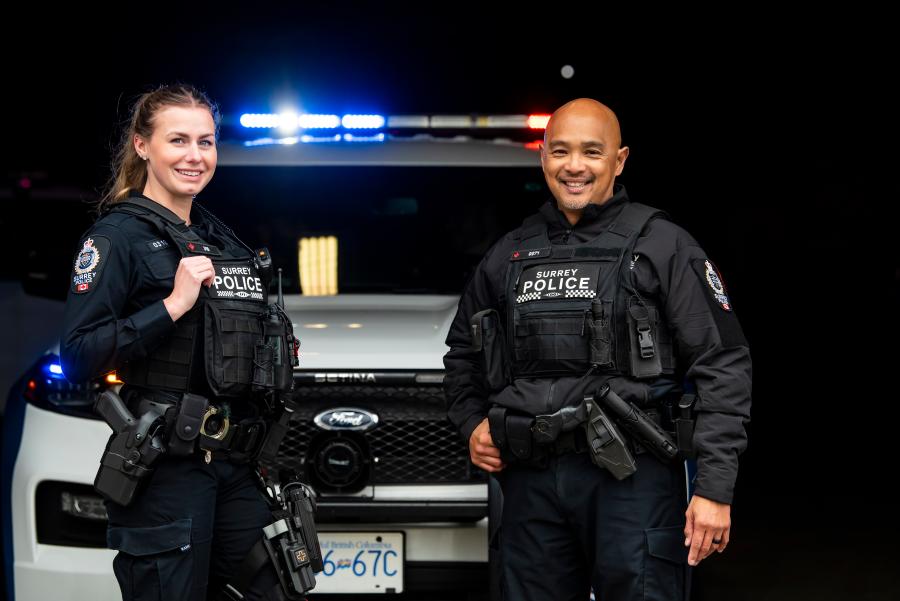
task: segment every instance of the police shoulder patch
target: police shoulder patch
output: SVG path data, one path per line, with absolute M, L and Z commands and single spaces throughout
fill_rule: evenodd
M 81 242 L 81 247 L 75 257 L 72 278 L 72 293 L 83 294 L 88 292 L 94 288 L 108 256 L 110 245 L 109 237 L 101 236 L 89 236 Z
M 732 309 L 730 300 L 726 292 L 724 284 L 722 279 L 712 262 L 707 259 L 694 259 L 693 266 L 698 275 L 708 288 L 716 304 L 722 309 L 731 313 Z

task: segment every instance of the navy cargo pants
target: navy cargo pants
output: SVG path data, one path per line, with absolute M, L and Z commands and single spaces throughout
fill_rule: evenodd
M 106 502 L 109 519 L 107 535 L 109 547 L 119 551 L 112 564 L 125 601 L 137 600 L 196 601 L 216 599 L 221 589 L 235 573 L 252 547 L 262 536 L 262 528 L 272 522 L 272 514 L 256 483 L 252 467 L 215 459 L 207 465 L 199 452 L 186 457 L 162 457 L 149 481 L 129 507 Z M 247 599 L 276 599 L 279 587 L 275 570 L 267 565 L 256 577 L 249 591 L 244 591 Z
M 684 545 L 686 499 L 683 464 L 676 462 L 667 467 L 648 453 L 637 456 L 637 473 L 619 482 L 606 470 L 594 465 L 586 453 L 569 453 L 551 457 L 546 470 L 512 464 L 496 474 L 503 493 L 503 510 L 499 538 L 502 567 L 501 584 L 504 601 L 587 601 L 592 586 L 599 601 L 682 601 L 687 598 L 688 550 Z

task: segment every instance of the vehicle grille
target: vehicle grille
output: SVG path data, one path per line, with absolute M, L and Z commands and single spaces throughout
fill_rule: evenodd
M 463 483 L 486 480 L 485 473 L 471 465 L 467 449 L 457 431 L 447 419 L 442 387 L 438 385 L 419 386 L 347 385 L 317 385 L 297 385 L 294 398 L 298 408 L 273 465 L 267 466 L 271 469 L 296 471 L 302 478 L 308 477 L 307 466 L 315 460 L 308 453 L 323 439 L 345 435 L 319 429 L 312 420 L 320 412 L 340 407 L 349 407 L 367 410 L 379 415 L 379 424 L 371 430 L 355 434 L 363 439 L 373 460 L 371 464 L 371 484 Z

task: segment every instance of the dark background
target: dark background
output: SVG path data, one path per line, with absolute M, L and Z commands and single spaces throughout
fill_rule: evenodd
M 699 240 L 722 270 L 754 356 L 754 399 L 750 446 L 742 460 L 729 551 L 700 564 L 697 599 L 883 599 L 900 592 L 892 481 L 898 394 L 895 387 L 898 284 L 896 230 L 897 99 L 888 90 L 896 74 L 896 51 L 881 26 L 885 15 L 864 13 L 788 17 L 780 12 L 646 14 L 632 21 L 578 5 L 550 5 L 513 13 L 447 3 L 401 12 L 360 13 L 351 5 L 307 5 L 289 12 L 273 7 L 227 15 L 209 5 L 165 7 L 145 4 L 134 14 L 10 14 L 2 44 L 4 133 L 0 224 L 8 252 L 2 285 L 13 308 L 3 313 L 8 369 L 22 367 L 54 338 L 43 312 L 46 307 L 23 297 L 17 283 L 29 247 L 50 245 L 65 248 L 59 260 L 68 261 L 83 225 L 55 221 L 50 197 L 93 199 L 107 176 L 110 148 L 132 99 L 151 85 L 183 80 L 205 88 L 227 114 L 274 109 L 283 101 L 298 103 L 308 112 L 449 113 L 507 114 L 549 112 L 572 98 L 589 95 L 616 110 L 631 152 L 622 180 L 633 199 L 666 209 Z M 576 70 L 570 81 L 559 76 L 566 63 Z

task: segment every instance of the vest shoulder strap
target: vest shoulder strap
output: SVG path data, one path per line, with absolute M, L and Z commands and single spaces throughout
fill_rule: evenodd
M 154 225 L 160 234 L 168 237 L 180 247 L 179 241 L 207 244 L 173 212 L 158 203 L 139 197 L 130 197 L 126 200 L 120 201 L 113 206 L 109 211 L 124 212 L 136 216 Z
M 185 222 L 173 212 L 160 204 L 142 197 L 130 197 L 114 205 L 113 210 L 129 205 L 139 207 L 143 209 L 147 212 L 153 213 L 164 221 L 173 225 L 181 225 Z
M 610 226 L 608 231 L 624 238 L 629 238 L 641 232 L 649 221 L 657 217 L 669 218 L 666 213 L 658 209 L 641 203 L 633 202 L 629 202 L 623 209 L 617 218 Z

